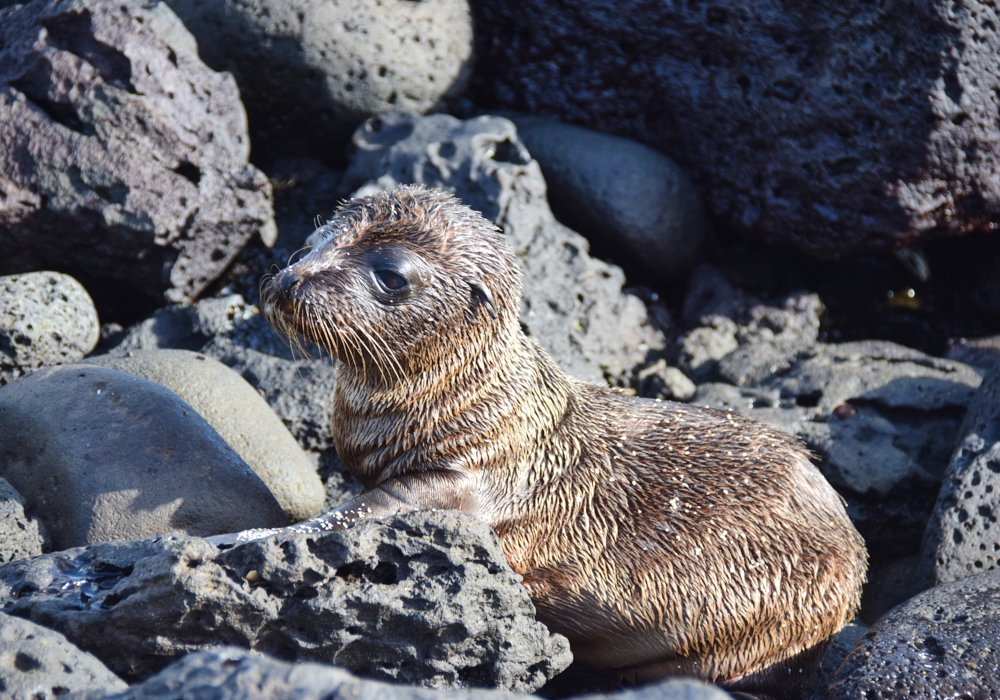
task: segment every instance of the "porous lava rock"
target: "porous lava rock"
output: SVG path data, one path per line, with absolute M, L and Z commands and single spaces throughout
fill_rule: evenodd
M 0 694 L 13 700 L 52 700 L 72 692 L 91 692 L 95 697 L 110 695 L 126 690 L 128 686 L 95 657 L 68 642 L 63 635 L 25 619 L 0 613 Z
M 250 147 L 245 116 L 233 76 L 211 71 L 200 61 L 195 40 L 165 3 L 130 0 L 112 3 L 95 0 L 61 0 L 14 5 L 0 11 L 0 246 L 4 251 L 0 272 L 52 269 L 79 272 L 94 280 L 115 281 L 154 298 L 188 302 L 219 276 L 251 236 L 272 244 L 276 236 L 268 178 L 248 163 Z
M 938 583 L 949 582 L 986 570 L 1000 568 L 1000 418 L 1000 368 L 996 368 L 988 375 L 971 403 L 959 432 L 960 437 L 952 457 L 924 538 L 923 553 Z
M 541 113 L 647 143 L 679 161 L 696 178 L 710 213 L 741 233 L 763 241 L 784 242 L 823 257 L 906 245 L 924 234 L 960 234 L 977 225 L 993 228 L 1000 219 L 1000 113 L 995 95 L 1000 85 L 1000 11 L 988 0 L 937 0 L 915 3 L 856 0 L 823 5 L 717 0 L 705 3 L 625 1 L 618 3 L 485 0 L 476 3 L 481 99 L 503 107 Z
M 527 334 L 535 338 L 566 372 L 585 381 L 623 383 L 651 352 L 666 345 L 662 333 L 650 324 L 646 309 L 640 298 L 622 291 L 626 279 L 621 269 L 589 256 L 587 240 L 556 220 L 546 200 L 546 184 L 540 169 L 518 137 L 515 125 L 507 119 L 488 115 L 463 121 L 447 115 L 416 116 L 393 112 L 370 120 L 354 133 L 355 152 L 344 181 L 360 188 L 357 196 L 401 184 L 418 184 L 445 189 L 498 225 L 507 234 L 524 270 L 520 321 Z
M 46 271 L 0 277 L 0 386 L 24 373 L 42 366 L 61 364 L 78 361 L 94 350 L 100 337 L 100 322 L 92 299 L 84 287 L 75 279 L 62 273 Z
M 24 498 L 4 479 L 0 478 L 0 565 L 19 559 L 41 554 L 44 540 L 37 520 L 29 517 L 24 510 Z
M 23 496 L 31 512 L 43 522 L 56 550 L 116 539 L 130 539 L 171 532 L 205 536 L 253 527 L 286 525 L 289 521 L 263 482 L 203 418 L 175 394 L 159 384 L 108 368 L 78 364 L 41 369 L 0 388 L 0 474 Z
M 334 146 L 342 147 L 355 127 L 368 116 L 396 109 L 422 114 L 440 108 L 463 91 L 471 73 L 473 32 L 467 0 L 223 0 L 215 3 L 198 0 L 168 0 L 173 9 L 197 38 L 203 59 L 211 68 L 233 72 L 240 87 L 256 141 L 264 143 L 268 152 L 278 152 L 278 146 L 329 157 Z
M 1000 619 L 996 614 L 1000 601 L 1000 571 L 990 571 L 936 587 L 919 595 L 888 613 L 867 632 L 836 672 L 825 696 L 827 700 L 917 700 L 955 698 L 986 700 L 1000 696 L 1000 653 L 996 641 L 1000 633 Z
M 141 680 L 186 653 L 229 643 L 291 660 L 326 662 L 368 677 L 436 688 L 489 687 L 532 693 L 572 661 L 567 640 L 535 620 L 533 606 L 516 575 L 506 563 L 497 537 L 482 520 L 452 511 L 411 513 L 320 536 L 289 532 L 222 551 L 206 540 L 170 536 L 133 542 L 109 543 L 11 563 L 0 569 L 0 604 L 5 612 L 25 617 L 61 632 L 129 680 Z

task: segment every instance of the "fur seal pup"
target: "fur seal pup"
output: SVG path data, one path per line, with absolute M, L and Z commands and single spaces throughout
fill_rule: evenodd
M 338 453 L 365 492 L 328 514 L 292 529 L 310 531 L 345 528 L 357 520 L 419 509 L 452 508 L 475 514 L 492 526 L 536 606 L 538 618 L 569 638 L 575 658 L 639 682 L 675 675 L 694 676 L 734 689 L 787 690 L 805 679 L 831 636 L 856 615 L 866 568 L 865 545 L 845 514 L 842 502 L 793 438 L 736 414 L 638 398 L 567 376 L 519 326 L 520 266 L 503 232 L 446 193 L 413 186 L 347 202 L 319 232 L 323 242 L 264 284 L 261 302 L 274 328 L 292 338 L 304 337 L 328 349 L 338 359 L 334 430 Z

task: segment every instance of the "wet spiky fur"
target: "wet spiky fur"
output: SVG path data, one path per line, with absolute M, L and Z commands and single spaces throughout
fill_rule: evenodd
M 568 377 L 519 327 L 520 267 L 503 233 L 441 191 L 406 187 L 348 203 L 320 230 L 327 238 L 289 271 L 292 278 L 265 286 L 264 305 L 273 325 L 291 338 L 302 336 L 325 347 L 339 360 L 333 425 L 338 453 L 367 492 L 316 523 L 323 528 L 390 511 L 451 506 L 476 514 L 495 528 L 512 569 L 521 573 L 542 621 L 570 639 L 575 658 L 639 681 L 670 675 L 690 675 L 736 687 L 790 688 L 804 679 L 826 640 L 856 614 L 866 565 L 864 544 L 846 516 L 842 502 L 792 438 L 735 414 L 637 398 Z M 403 246 L 421 260 L 421 289 L 406 303 L 385 307 L 370 296 L 363 268 L 364 253 L 380 246 Z

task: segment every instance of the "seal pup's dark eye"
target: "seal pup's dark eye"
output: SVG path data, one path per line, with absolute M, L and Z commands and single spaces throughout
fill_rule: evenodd
M 397 292 L 401 291 L 407 287 L 408 283 L 405 278 L 393 271 L 384 269 L 374 270 L 376 278 L 383 289 L 387 292 Z

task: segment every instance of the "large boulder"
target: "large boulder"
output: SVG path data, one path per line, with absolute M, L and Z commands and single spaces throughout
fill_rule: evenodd
M 532 693 L 571 662 L 567 639 L 551 633 L 534 618 L 534 608 L 517 575 L 508 567 L 495 534 L 482 520 L 452 511 L 411 513 L 380 521 L 368 521 L 348 531 L 323 534 L 283 533 L 222 552 L 206 540 L 172 537 L 100 545 L 12 563 L 0 569 L 0 606 L 8 613 L 23 616 L 59 631 L 129 680 L 143 679 L 185 653 L 230 643 L 290 660 L 327 662 L 364 676 L 437 688 L 492 687 Z
M 204 61 L 214 69 L 233 72 L 248 110 L 256 144 L 273 153 L 281 145 L 308 153 L 336 157 L 332 147 L 341 148 L 359 122 L 371 115 L 395 109 L 423 113 L 434 110 L 462 92 L 471 73 L 472 45 L 472 21 L 466 0 L 226 0 L 207 2 L 200 0 L 168 0 L 173 9 L 197 38 Z
M 314 467 L 279 418 L 257 391 L 238 374 L 221 363 L 202 354 L 184 350 L 161 349 L 132 351 L 121 355 L 107 355 L 89 358 L 88 363 L 111 368 L 155 382 L 171 390 L 199 413 L 255 472 L 267 486 L 290 519 L 297 522 L 317 515 L 325 499 L 325 492 Z
M 190 301 L 218 276 L 253 235 L 271 245 L 276 237 L 269 181 L 247 161 L 250 147 L 245 114 L 231 75 L 212 72 L 201 62 L 194 39 L 165 3 L 129 1 L 110 3 L 93 0 L 51 0 L 0 9 L 0 194 L 0 273 L 49 268 L 77 272 L 93 280 L 115 280 L 148 295 L 173 301 Z
M 43 522 L 56 550 L 116 539 L 130 539 L 171 532 L 204 536 L 254 527 L 287 525 L 288 519 L 262 481 L 203 418 L 171 391 L 156 383 L 104 367 L 80 364 L 41 369 L 0 388 L 0 476 L 9 481 L 24 498 L 31 512 Z
M 617 3 L 485 0 L 475 3 L 483 99 L 504 107 L 551 114 L 575 123 L 642 141 L 678 160 L 700 183 L 709 212 L 744 234 L 764 241 L 789 243 L 820 256 L 903 246 L 925 233 L 960 234 L 976 226 L 993 227 L 1000 219 L 1000 156 L 995 145 L 1000 136 L 1000 106 L 994 97 L 1000 86 L 1000 15 L 992 2 L 937 0 L 915 3 L 856 0 L 822 5 L 722 0 L 706 3 L 625 1 Z

